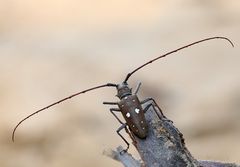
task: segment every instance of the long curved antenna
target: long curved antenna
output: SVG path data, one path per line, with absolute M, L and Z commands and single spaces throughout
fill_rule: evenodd
M 176 52 L 180 50 L 184 49 L 188 47 L 202 42 L 215 39 L 220 39 L 227 40 L 232 46 L 233 48 L 234 46 L 233 42 L 229 39 L 225 37 L 211 37 L 209 38 L 203 39 L 189 44 L 184 46 L 172 51 L 162 55 L 147 62 L 135 69 L 130 73 L 128 73 L 124 81 L 124 83 L 126 83 L 132 74 L 133 74 L 142 68 L 151 63 L 161 58 L 166 57 L 166 56 Z
M 36 114 L 37 114 L 42 111 L 47 109 L 64 101 L 72 98 L 76 96 L 87 92 L 92 90 L 104 87 L 117 87 L 117 85 L 116 84 L 108 83 L 106 84 L 90 88 L 85 90 L 71 95 L 58 101 L 47 106 L 41 109 L 40 109 L 29 115 L 20 121 L 15 127 L 12 133 L 12 140 L 14 143 L 15 137 L 15 133 L 20 124 L 21 124 L 26 120 Z

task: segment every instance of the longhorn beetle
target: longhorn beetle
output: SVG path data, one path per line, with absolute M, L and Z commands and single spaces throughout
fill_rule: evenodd
M 110 105 L 118 105 L 118 108 L 110 108 L 110 111 L 113 115 L 118 121 L 121 125 L 116 131 L 118 135 L 122 138 L 127 145 L 126 152 L 129 148 L 129 144 L 127 141 L 120 133 L 121 129 L 125 129 L 128 134 L 129 130 L 136 136 L 141 139 L 145 139 L 148 134 L 148 126 L 145 117 L 144 113 L 152 106 L 156 106 L 160 112 L 162 112 L 153 98 L 148 98 L 142 101 L 141 102 L 137 96 L 141 83 L 138 84 L 133 94 L 132 89 L 129 87 L 127 82 L 130 77 L 136 72 L 151 63 L 166 56 L 193 45 L 206 41 L 216 39 L 222 39 L 227 41 L 234 47 L 233 43 L 228 38 L 224 37 L 209 37 L 211 38 L 206 38 L 189 44 L 167 53 L 157 57 L 147 62 L 133 70 L 132 72 L 128 73 L 125 79 L 122 83 L 118 84 L 109 83 L 90 88 L 77 93 L 71 95 L 34 112 L 23 119 L 17 124 L 13 130 L 12 135 L 12 141 L 14 142 L 15 137 L 15 133 L 20 124 L 21 124 L 27 119 L 40 112 L 60 103 L 64 101 L 72 98 L 78 95 L 97 89 L 105 87 L 115 87 L 117 90 L 117 97 L 121 100 L 118 102 L 103 102 L 103 104 Z M 121 112 L 126 122 L 126 123 L 122 122 L 117 116 L 114 112 Z M 151 102 L 143 109 L 142 105 L 147 102 Z

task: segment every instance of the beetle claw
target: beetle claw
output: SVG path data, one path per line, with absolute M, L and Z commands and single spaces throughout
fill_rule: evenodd
M 127 153 L 128 149 L 123 149 L 125 150 L 120 151 L 120 155 L 125 155 L 123 154 Z

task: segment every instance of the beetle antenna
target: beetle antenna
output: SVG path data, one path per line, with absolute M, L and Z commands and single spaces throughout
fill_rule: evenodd
M 71 95 L 58 101 L 51 104 L 45 107 L 34 112 L 23 119 L 14 127 L 12 134 L 12 139 L 13 143 L 15 139 L 15 133 L 20 124 L 22 124 L 24 121 L 38 113 L 47 109 L 64 101 L 72 98 L 81 94 L 97 89 L 104 87 L 117 87 L 117 85 L 116 84 L 108 83 L 106 84 L 90 88 L 85 90 Z
M 233 48 L 234 46 L 233 42 L 229 39 L 225 37 L 209 37 L 211 38 L 207 38 L 194 42 L 184 46 L 172 51 L 162 55 L 147 62 L 135 69 L 130 73 L 128 73 L 124 81 L 125 84 L 131 76 L 133 74 L 142 68 L 151 63 L 166 56 L 179 51 L 180 50 L 184 49 L 193 45 L 206 41 L 216 39 L 222 39 L 228 41 L 231 45 Z

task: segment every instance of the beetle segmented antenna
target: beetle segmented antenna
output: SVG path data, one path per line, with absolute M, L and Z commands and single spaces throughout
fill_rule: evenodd
M 117 84 L 107 83 L 108 84 L 101 85 L 87 89 L 85 90 L 71 95 L 58 101 L 47 106 L 41 109 L 34 112 L 23 119 L 17 124 L 13 130 L 12 135 L 12 139 L 13 143 L 15 139 L 15 134 L 17 129 L 24 121 L 38 113 L 45 110 L 62 102 L 72 98 L 79 95 L 87 92 L 90 91 L 101 88 L 106 87 L 115 87 L 118 89 L 120 89 Z M 147 62 L 133 70 L 131 73 L 128 73 L 124 81 L 123 80 L 123 84 L 127 83 L 128 79 L 136 72 L 142 68 L 155 61 L 159 59 L 183 49 L 184 49 L 193 45 L 206 41 L 216 39 L 222 39 L 227 41 L 234 47 L 233 43 L 228 38 L 224 37 L 210 37 L 212 38 L 208 38 L 197 41 L 184 46 L 172 51 L 157 57 Z M 127 88 L 129 89 L 128 86 Z M 137 93 L 137 90 L 136 91 Z M 125 142 L 125 139 L 124 140 Z
M 222 39 L 228 41 L 232 46 L 233 48 L 234 46 L 233 42 L 229 39 L 225 37 L 209 37 L 211 38 L 207 38 L 194 42 L 179 48 L 175 50 L 169 52 L 160 56 L 149 61 L 135 69 L 130 73 L 128 73 L 124 81 L 125 84 L 132 75 L 133 74 L 142 68 L 151 63 L 166 56 L 179 51 L 180 50 L 184 49 L 193 45 L 206 41 L 216 39 Z
M 13 131 L 12 134 L 12 139 L 13 143 L 15 139 L 15 133 L 17 129 L 24 121 L 38 113 L 47 109 L 64 101 L 72 98 L 81 94 L 97 89 L 105 87 L 117 87 L 117 85 L 116 84 L 108 83 L 106 84 L 90 88 L 85 90 L 71 95 L 58 101 L 47 106 L 34 112 L 23 119 L 15 126 Z

